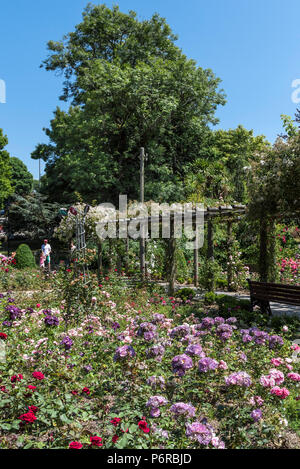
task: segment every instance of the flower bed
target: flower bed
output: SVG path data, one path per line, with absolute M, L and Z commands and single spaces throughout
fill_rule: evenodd
M 6 358 L 0 365 L 0 386 L 1 400 L 0 435 L 2 447 L 7 448 L 166 448 L 268 448 L 287 447 L 287 430 L 297 430 L 300 404 L 299 397 L 300 370 L 297 355 L 300 348 L 288 340 L 285 328 L 280 335 L 254 327 L 241 327 L 236 317 L 209 317 L 204 313 L 197 315 L 189 313 L 189 305 L 184 306 L 174 298 L 170 299 L 160 296 L 150 297 L 146 291 L 131 291 L 112 279 L 106 278 L 99 287 L 93 277 L 89 286 L 92 296 L 84 307 L 78 304 L 78 312 L 73 322 L 67 321 L 67 304 L 59 291 L 51 303 L 32 304 L 32 300 L 24 299 L 17 304 L 12 295 L 1 295 L 0 345 L 5 346 Z

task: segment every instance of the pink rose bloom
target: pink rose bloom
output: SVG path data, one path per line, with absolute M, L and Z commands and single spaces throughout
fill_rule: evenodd
M 279 385 L 283 383 L 284 381 L 284 374 L 280 371 L 276 369 L 271 369 L 269 373 L 269 376 L 273 378 L 274 378 L 276 385 Z
M 275 386 L 275 381 L 272 377 L 271 379 L 269 376 L 262 375 L 260 379 L 260 382 L 263 387 L 270 387 Z
M 284 360 L 280 358 L 273 358 L 272 360 L 271 358 L 271 363 L 275 366 L 279 366 L 283 364 L 284 362 Z
M 222 360 L 220 360 L 218 367 L 218 368 L 222 370 L 226 370 L 228 369 L 228 365 Z
M 292 381 L 300 382 L 300 374 L 296 373 L 288 373 L 288 375 L 287 375 L 289 379 L 294 380 Z
M 281 399 L 285 399 L 290 394 L 287 388 L 281 388 L 278 386 L 276 386 L 272 388 L 270 392 L 271 392 L 272 395 L 275 395 L 281 398 Z

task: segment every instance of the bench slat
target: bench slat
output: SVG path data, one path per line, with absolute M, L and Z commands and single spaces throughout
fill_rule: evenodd
M 248 280 L 251 298 L 252 302 L 254 300 L 262 301 L 266 303 L 273 302 L 299 306 L 300 304 L 300 287 L 296 286 L 280 284 L 263 282 L 259 282 Z

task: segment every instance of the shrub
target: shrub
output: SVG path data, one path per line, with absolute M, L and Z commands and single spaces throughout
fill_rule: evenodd
M 214 303 L 215 303 L 216 299 L 216 295 L 212 292 L 207 292 L 204 296 L 204 302 L 206 305 L 210 305 Z
M 17 249 L 15 257 L 16 262 L 15 266 L 19 269 L 30 268 L 32 268 L 36 267 L 34 256 L 31 250 L 28 245 L 24 244 L 21 244 Z
M 196 294 L 194 290 L 190 288 L 182 288 L 176 292 L 176 297 L 180 298 L 185 301 L 189 299 L 190 300 L 194 298 L 195 294 Z

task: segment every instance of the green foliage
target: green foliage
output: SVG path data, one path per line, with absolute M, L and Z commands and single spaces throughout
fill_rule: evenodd
M 10 231 L 13 233 L 23 233 L 29 238 L 40 238 L 44 236 L 51 237 L 55 227 L 58 225 L 60 219 L 59 216 L 59 204 L 47 203 L 45 196 L 42 196 L 36 192 L 25 196 L 21 196 L 16 194 L 12 197 L 12 201 L 9 210 L 9 219 Z
M 216 296 L 214 292 L 207 292 L 206 294 L 205 292 L 204 299 L 204 304 L 209 305 L 210 305 L 214 304 L 216 300 Z
M 252 219 L 271 217 L 296 220 L 300 218 L 300 133 L 298 130 L 297 134 L 286 138 L 278 138 L 272 148 L 260 154 L 260 160 L 253 165 L 249 182 L 249 189 L 251 196 L 249 207 L 249 214 Z
M 14 193 L 21 195 L 25 195 L 30 193 L 32 189 L 33 181 L 33 176 L 28 170 L 25 164 L 19 159 L 15 157 L 11 157 L 10 159 L 11 173 L 12 183 L 11 183 Z
M 247 184 L 249 167 L 252 161 L 256 161 L 258 153 L 270 146 L 263 135 L 254 136 L 253 131 L 246 129 L 240 125 L 236 129 L 222 130 L 218 130 L 208 135 L 204 142 L 197 158 L 191 167 L 191 171 L 187 174 L 187 195 L 190 200 L 203 201 L 207 198 L 232 202 L 236 200 L 241 203 L 246 203 L 248 199 Z
M 8 152 L 4 148 L 8 143 L 7 137 L 3 133 L 3 131 L 0 127 L 0 207 L 2 209 L 3 203 L 8 196 L 12 193 L 11 182 L 11 176 L 10 157 Z
M 36 267 L 34 256 L 30 248 L 27 244 L 20 244 L 17 249 L 15 257 L 16 264 L 16 268 L 21 269 L 29 268 L 33 268 Z
M 220 275 L 220 266 L 217 261 L 217 260 L 206 259 L 204 263 L 201 265 L 200 270 L 199 281 L 202 286 L 210 291 L 214 291 L 216 287 L 216 280 Z
M 176 293 L 176 297 L 178 297 L 185 301 L 190 300 L 192 300 L 195 296 L 196 294 L 194 290 L 190 288 L 181 288 L 183 289 L 179 289 Z

